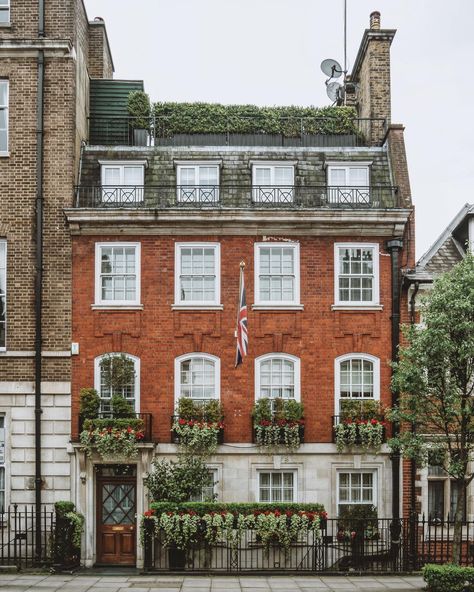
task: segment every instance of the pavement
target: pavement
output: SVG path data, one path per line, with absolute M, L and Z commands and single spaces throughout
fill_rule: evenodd
M 304 576 L 213 576 L 147 575 L 99 575 L 85 574 L 63 575 L 34 575 L 19 573 L 17 574 L 0 574 L 0 592 L 22 592 L 26 591 L 45 592 L 207 592 L 341 592 L 345 591 L 366 592 L 392 591 L 390 592 L 421 591 L 425 588 L 423 580 L 420 576 L 328 576 L 324 577 Z

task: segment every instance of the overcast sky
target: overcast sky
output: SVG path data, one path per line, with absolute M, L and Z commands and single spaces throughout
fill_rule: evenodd
M 267 105 L 293 104 L 322 106 L 328 104 L 320 62 L 329 57 L 343 61 L 343 0 L 133 0 L 85 0 L 89 18 L 101 16 L 106 22 L 115 65 L 115 78 L 142 79 L 152 100 L 197 101 Z M 353 64 L 363 31 L 368 25 L 370 11 L 380 10 L 383 28 L 398 28 L 392 47 L 392 122 L 404 124 L 413 199 L 416 207 L 417 257 L 421 256 L 466 202 L 474 203 L 474 77 L 471 70 L 474 60 L 474 0 L 348 0 L 348 67 Z

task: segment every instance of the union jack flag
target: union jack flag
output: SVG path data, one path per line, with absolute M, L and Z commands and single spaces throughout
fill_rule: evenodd
M 243 357 L 247 355 L 248 351 L 248 323 L 247 312 L 246 297 L 244 279 L 244 265 L 241 263 L 240 274 L 239 301 L 238 306 L 237 321 L 236 338 L 237 342 L 236 347 L 236 360 L 235 365 L 236 367 L 243 362 Z

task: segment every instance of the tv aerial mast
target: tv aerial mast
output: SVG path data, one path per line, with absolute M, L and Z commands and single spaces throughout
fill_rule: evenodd
M 347 0 L 344 0 L 344 67 L 342 68 L 340 64 L 335 59 L 324 59 L 321 63 L 321 70 L 328 77 L 325 82 L 327 95 L 334 104 L 340 105 L 344 104 L 345 94 L 345 85 L 347 73 Z M 343 74 L 343 84 L 333 79 L 339 78 Z

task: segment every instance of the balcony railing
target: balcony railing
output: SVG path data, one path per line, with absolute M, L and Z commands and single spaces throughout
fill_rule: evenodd
M 370 187 L 354 186 L 267 186 L 259 185 L 249 186 L 189 185 L 167 186 L 126 186 L 80 185 L 75 188 L 75 207 L 80 208 L 164 209 L 181 208 L 232 208 L 253 209 L 270 208 L 309 209 L 321 208 L 332 209 L 387 209 L 400 207 L 397 187 L 386 185 L 375 185 Z
M 96 145 L 154 146 L 186 146 L 193 145 L 216 146 L 274 146 L 297 147 L 332 147 L 377 146 L 382 144 L 386 130 L 386 120 L 382 118 L 362 118 L 342 119 L 331 117 L 284 117 L 272 122 L 257 116 L 237 116 L 212 122 L 213 133 L 208 132 L 209 127 L 204 124 L 201 130 L 193 120 L 184 120 L 181 128 L 177 123 L 177 119 L 172 116 L 151 117 L 147 120 L 121 116 L 93 117 L 89 118 L 89 144 Z
M 128 419 L 138 420 L 142 420 L 143 424 L 144 436 L 142 442 L 152 442 L 152 421 L 153 417 L 151 413 L 137 413 L 133 414 L 128 417 L 118 417 L 114 418 L 111 413 L 103 412 L 105 413 L 99 413 L 97 419 L 100 420 L 101 426 L 105 420 L 110 420 L 110 427 L 115 427 L 113 423 L 118 420 L 122 422 Z M 83 431 L 83 427 L 85 419 L 79 416 L 78 421 L 78 430 L 79 434 Z

